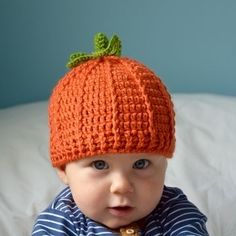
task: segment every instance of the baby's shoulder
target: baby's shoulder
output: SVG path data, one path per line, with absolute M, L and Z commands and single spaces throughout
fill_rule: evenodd
M 172 204 L 174 202 L 185 200 L 187 200 L 187 196 L 184 194 L 182 190 L 176 187 L 170 187 L 164 186 L 163 192 L 161 200 L 160 199 L 161 204 Z
M 81 223 L 80 216 L 81 212 L 74 202 L 72 196 L 71 192 L 69 188 L 65 188 L 53 201 L 46 209 L 39 214 L 33 229 L 33 235 L 55 235 L 55 232 L 60 235 L 60 233 L 64 235 L 64 234 L 69 235 L 77 235 L 78 232 L 80 232 L 80 221 Z
M 159 215 L 161 212 L 162 217 L 168 217 L 166 216 L 171 215 L 173 216 L 175 212 L 179 216 L 181 212 L 196 213 L 200 215 L 200 216 L 204 216 L 203 215 L 197 207 L 190 201 L 188 199 L 181 189 L 174 187 L 170 187 L 164 186 L 164 188 L 162 196 L 159 204 L 156 209 L 156 212 L 157 210 Z
M 75 217 L 77 219 L 83 218 L 84 216 L 81 211 L 77 206 L 73 198 L 71 191 L 69 187 L 67 187 L 61 191 L 54 199 L 44 211 L 45 212 L 56 214 L 57 214 L 64 217 L 65 218 L 70 219 L 74 221 Z
M 86 221 L 86 217 L 85 216 L 78 207 L 75 202 L 72 195 L 71 191 L 69 187 L 67 187 L 61 191 L 55 198 L 53 201 L 45 211 L 57 213 L 58 214 L 69 219 L 73 222 L 77 222 L 78 225 L 80 221 L 81 222 Z
M 180 230 L 186 230 L 186 232 L 192 232 L 196 231 L 203 232 L 196 235 L 208 235 L 206 230 L 206 226 L 205 226 L 207 219 L 205 215 L 190 201 L 188 199 L 181 189 L 172 187 L 166 187 L 165 185 L 163 192 L 162 198 L 161 198 L 160 202 L 154 212 L 153 216 L 159 221 L 164 232 L 183 232 Z
M 70 212 L 77 207 L 73 199 L 71 191 L 69 187 L 67 187 L 61 191 L 55 198 L 51 204 L 50 203 L 49 209 L 53 210 L 57 210 L 63 212 Z

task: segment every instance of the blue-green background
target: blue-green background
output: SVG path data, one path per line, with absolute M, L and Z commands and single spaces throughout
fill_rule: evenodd
M 188 93 L 197 92 L 236 95 L 236 0 L 115 0 L 0 0 L 0 81 L 0 108 L 28 102 L 48 99 L 50 93 L 57 80 L 67 71 L 65 64 L 70 53 L 78 50 L 91 52 L 92 48 L 92 39 L 95 32 L 105 32 L 110 36 L 114 33 L 119 34 L 123 42 L 123 55 L 135 58 L 143 62 L 160 75 L 171 92 L 176 93 L 181 92 Z

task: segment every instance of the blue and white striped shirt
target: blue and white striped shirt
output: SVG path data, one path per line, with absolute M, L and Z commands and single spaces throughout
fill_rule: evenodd
M 207 218 L 190 202 L 180 189 L 171 187 L 165 187 L 161 199 L 157 207 L 144 220 L 144 226 L 140 235 L 147 236 L 208 236 L 206 225 Z M 102 235 L 111 236 L 118 235 L 107 228 L 88 218 L 84 215 L 76 205 L 72 197 L 71 190 L 67 187 L 58 195 L 50 206 L 38 216 L 32 234 L 34 236 L 75 236 Z

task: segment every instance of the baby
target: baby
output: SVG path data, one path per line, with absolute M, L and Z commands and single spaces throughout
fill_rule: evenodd
M 76 53 L 71 56 L 68 65 L 71 69 L 59 82 L 54 89 L 49 102 L 50 150 L 51 161 L 61 179 L 67 186 L 37 218 L 32 235 L 36 236 L 49 235 L 130 235 L 140 235 L 153 236 L 160 235 L 173 236 L 208 235 L 206 227 L 206 218 L 186 197 L 180 189 L 171 187 L 166 187 L 164 183 L 167 164 L 167 159 L 173 156 L 175 145 L 175 127 L 173 103 L 167 89 L 158 76 L 144 65 L 132 59 L 120 56 L 121 52 L 121 41 L 116 35 L 109 40 L 104 34 L 100 33 L 95 36 L 95 50 L 92 54 Z

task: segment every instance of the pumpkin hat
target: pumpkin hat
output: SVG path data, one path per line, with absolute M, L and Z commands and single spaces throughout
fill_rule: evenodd
M 121 42 L 118 36 L 114 35 L 110 40 L 102 33 L 97 33 L 94 40 L 95 50 L 91 54 L 81 53 L 75 53 L 71 56 L 67 65 L 70 69 L 58 82 L 53 91 L 49 101 L 50 154 L 53 167 L 60 167 L 69 162 L 98 155 L 120 153 L 154 153 L 168 157 L 172 157 L 175 147 L 175 126 L 173 105 L 170 95 L 165 86 L 157 75 L 143 64 L 133 59 L 125 57 L 121 57 Z

